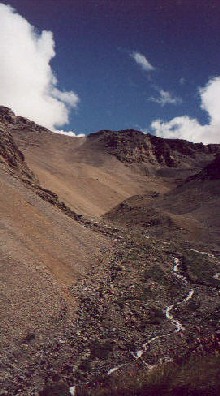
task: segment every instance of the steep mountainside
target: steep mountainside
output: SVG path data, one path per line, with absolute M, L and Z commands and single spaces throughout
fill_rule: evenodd
M 72 138 L 55 134 L 21 117 L 16 117 L 10 109 L 0 107 L 0 293 L 1 353 L 0 376 L 0 395 L 43 396 L 143 395 L 182 396 L 218 396 L 220 388 L 219 362 L 220 314 L 219 300 L 220 274 L 219 251 L 219 157 L 214 158 L 219 146 L 206 147 L 185 142 L 159 140 L 135 131 L 109 132 L 103 131 L 85 138 Z M 94 219 L 83 214 L 101 215 L 120 199 L 129 198 L 102 217 Z
M 205 146 L 201 143 L 197 144 L 177 139 L 164 139 L 148 134 L 143 134 L 142 132 L 134 130 L 127 130 L 115 132 L 106 130 L 89 135 L 89 138 L 102 144 L 109 154 L 115 155 L 120 161 L 128 163 L 147 163 L 155 165 L 161 165 L 169 167 L 184 167 L 201 166 L 200 164 L 204 163 L 210 158 L 210 154 L 216 153 L 220 150 L 220 146 L 216 145 L 211 145 Z
M 205 146 L 177 140 L 165 140 L 131 130 L 115 132 L 109 131 L 101 131 L 83 138 L 69 137 L 53 133 L 21 117 L 16 117 L 9 119 L 10 127 L 14 138 L 19 148 L 25 155 L 26 160 L 29 166 L 35 173 L 44 187 L 56 192 L 63 201 L 74 210 L 79 213 L 95 216 L 102 215 L 125 199 L 136 194 L 141 194 L 153 190 L 160 192 L 166 192 L 179 181 L 197 172 L 214 158 L 214 153 L 220 149 L 218 145 Z
M 0 292 L 1 296 L 0 311 L 1 335 L 1 394 L 16 395 L 14 394 L 29 395 L 27 390 L 22 393 L 18 392 L 20 383 L 25 377 L 25 371 L 28 367 L 28 375 L 36 375 L 35 371 L 31 371 L 35 360 L 39 362 L 49 339 L 60 339 L 65 328 L 74 317 L 77 306 L 77 300 L 70 297 L 69 287 L 84 275 L 100 254 L 100 250 L 109 246 L 110 241 L 89 229 L 84 228 L 74 220 L 74 214 L 70 219 L 59 207 L 59 202 L 55 195 L 48 191 L 41 189 L 33 173 L 27 166 L 23 155 L 17 147 L 8 129 L 1 125 L 0 130 L 0 265 Z M 45 382 L 38 374 L 34 380 L 39 386 Z M 47 369 L 42 365 L 43 370 Z
M 11 123 L 15 118 L 14 113 L 9 109 L 1 108 L 0 117 L 0 162 L 3 167 L 8 170 L 12 173 L 17 173 L 21 178 L 34 181 L 35 177 L 33 173 L 28 167 L 24 160 L 24 156 L 22 152 L 18 148 L 14 141 L 8 128 L 8 123 Z

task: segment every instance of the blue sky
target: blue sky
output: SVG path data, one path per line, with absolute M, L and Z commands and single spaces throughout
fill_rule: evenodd
M 210 113 L 201 109 L 201 94 L 198 89 L 207 86 L 208 82 L 220 76 L 220 2 L 216 0 L 142 0 L 116 0 L 112 1 L 102 0 L 36 0 L 9 0 L 0 3 L 9 4 L 33 26 L 37 29 L 40 35 L 43 30 L 52 31 L 56 55 L 49 61 L 60 91 L 72 91 L 78 95 L 77 105 L 73 106 L 69 114 L 69 124 L 64 125 L 62 129 L 73 130 L 79 133 L 88 133 L 103 129 L 117 130 L 131 128 L 153 131 L 150 124 L 157 119 L 167 122 L 177 117 L 187 117 L 197 121 L 201 125 L 209 123 Z M 151 70 L 144 64 L 145 60 L 152 66 Z M 144 57 L 139 59 L 139 64 L 134 54 Z

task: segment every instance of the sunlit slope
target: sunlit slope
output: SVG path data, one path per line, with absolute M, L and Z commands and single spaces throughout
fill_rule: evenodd
M 10 126 L 17 145 L 24 154 L 30 169 L 34 171 L 43 186 L 57 193 L 60 198 L 76 212 L 92 216 L 99 216 L 110 210 L 125 199 L 137 194 L 141 194 L 151 191 L 156 191 L 162 193 L 166 192 L 175 186 L 178 182 L 195 173 L 213 159 L 218 147 L 214 145 L 205 146 L 175 139 L 171 140 L 159 138 L 133 130 L 117 131 L 101 131 L 86 137 L 69 137 L 51 132 L 26 120 L 27 124 L 17 116 L 14 126 Z
M 56 192 L 61 199 L 74 210 L 80 213 L 94 216 L 98 216 L 103 214 L 128 197 L 151 190 L 167 191 L 169 184 L 165 180 L 154 176 L 144 165 L 128 164 L 124 163 L 106 151 L 104 146 L 98 142 L 90 138 L 73 138 L 48 132 L 42 132 L 40 133 L 27 130 L 17 131 L 13 133 L 14 139 L 24 154 L 28 164 L 38 177 L 42 185 Z
M 59 318 L 65 308 L 67 316 L 71 316 L 76 304 L 73 298 L 69 298 L 68 287 L 76 282 L 88 269 L 97 257 L 101 247 L 107 246 L 107 242 L 97 234 L 84 228 L 57 209 L 37 196 L 31 189 L 26 187 L 18 178 L 12 176 L 0 169 L 0 234 L 1 300 L 0 318 L 2 334 L 1 341 L 7 344 L 11 338 L 18 341 L 29 332 L 45 332 L 48 328 L 59 327 Z

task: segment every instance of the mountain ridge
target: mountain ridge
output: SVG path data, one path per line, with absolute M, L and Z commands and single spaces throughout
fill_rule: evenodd
M 167 139 L 155 136 L 148 133 L 143 133 L 143 132 L 131 129 L 114 131 L 106 130 L 102 130 L 92 134 L 88 135 L 88 138 L 95 139 L 103 142 L 108 149 L 110 154 L 116 155 L 118 159 L 129 163 L 134 161 L 156 163 L 172 167 L 178 165 L 178 160 L 170 153 L 174 152 L 185 155 L 195 156 L 197 152 L 207 154 L 214 154 L 220 151 L 220 145 L 211 144 L 205 145 L 201 143 L 194 143 L 178 139 Z
M 140 131 L 128 130 L 120 132 L 108 131 L 102 131 L 83 137 L 70 137 L 53 133 L 22 117 L 14 117 L 10 112 L 6 122 L 20 151 L 25 155 L 27 164 L 39 180 L 43 188 L 56 192 L 62 201 L 74 211 L 81 214 L 92 216 L 98 216 L 102 215 L 130 196 L 151 191 L 165 192 L 186 178 L 198 172 L 213 159 L 220 146 L 216 145 L 205 146 L 176 140 L 167 140 L 144 134 Z M 3 108 L 3 113 L 11 110 Z

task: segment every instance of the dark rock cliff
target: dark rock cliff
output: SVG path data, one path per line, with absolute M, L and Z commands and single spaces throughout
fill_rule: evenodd
M 24 156 L 22 152 L 20 151 L 15 143 L 13 138 L 10 132 L 10 125 L 13 125 L 16 121 L 16 117 L 10 109 L 6 107 L 0 107 L 0 163 L 2 163 L 5 169 L 10 171 L 12 173 L 20 175 L 22 179 L 26 179 L 35 183 L 36 179 L 33 173 L 26 164 Z
M 116 156 L 121 161 L 127 163 L 149 163 L 153 165 L 157 164 L 162 166 L 175 167 L 181 166 L 184 164 L 189 165 L 200 157 L 200 160 L 205 162 L 209 161 L 213 158 L 212 155 L 220 151 L 220 145 L 208 145 L 206 146 L 201 143 L 194 143 L 177 139 L 164 139 L 148 134 L 147 134 L 131 129 L 114 132 L 107 130 L 100 131 L 89 135 L 89 139 L 95 141 L 101 145 L 103 145 L 108 153 Z

